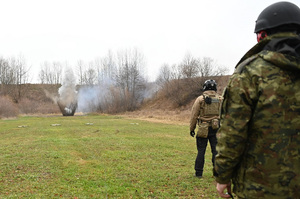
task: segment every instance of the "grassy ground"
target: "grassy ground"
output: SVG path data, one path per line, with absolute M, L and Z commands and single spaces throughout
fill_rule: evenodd
M 194 172 L 193 168 L 196 155 L 195 139 L 189 136 L 188 125 L 180 125 L 157 123 L 135 119 L 128 119 L 117 116 L 89 115 L 85 116 L 64 117 L 60 116 L 36 117 L 23 117 L 7 120 L 0 120 L 0 198 L 218 198 L 215 189 L 214 179 L 212 175 L 211 153 L 209 148 L 207 148 L 204 176 L 201 180 L 193 177 Z

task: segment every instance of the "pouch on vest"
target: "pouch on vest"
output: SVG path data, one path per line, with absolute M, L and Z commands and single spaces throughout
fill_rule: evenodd
M 217 130 L 215 129 L 219 129 L 219 119 L 213 119 L 211 122 L 212 129 Z
M 195 136 L 202 138 L 207 138 L 208 134 L 208 128 L 209 124 L 207 123 L 199 123 L 198 128 L 197 135 Z

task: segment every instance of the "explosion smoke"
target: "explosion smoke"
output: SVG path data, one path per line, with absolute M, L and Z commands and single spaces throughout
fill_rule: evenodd
M 103 78 L 100 82 L 100 79 L 97 85 L 90 85 L 82 86 L 78 92 L 78 110 L 81 112 L 92 112 L 103 111 L 107 111 L 108 107 L 113 101 L 112 97 L 111 96 L 110 89 L 115 83 L 112 79 L 108 78 Z
M 61 86 L 58 91 L 59 95 L 59 97 L 57 101 L 57 103 L 64 117 L 65 116 L 73 116 L 75 113 L 77 106 L 77 100 L 76 81 L 75 76 L 72 69 L 70 68 L 69 68 L 65 70 L 64 78 Z

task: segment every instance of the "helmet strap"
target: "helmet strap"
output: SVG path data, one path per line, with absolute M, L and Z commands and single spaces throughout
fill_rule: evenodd
M 268 36 L 266 31 L 259 31 L 261 32 L 257 33 L 257 42 L 259 42 L 264 39 L 264 38 Z

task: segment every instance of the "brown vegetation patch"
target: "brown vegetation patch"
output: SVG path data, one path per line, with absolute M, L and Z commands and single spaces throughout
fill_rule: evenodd
M 121 116 L 129 118 L 134 118 L 142 120 L 149 121 L 157 123 L 176 124 L 177 125 L 187 125 L 189 121 L 190 115 L 190 109 L 184 109 L 180 110 L 180 109 L 173 110 L 153 109 L 142 109 L 137 111 L 131 112 L 127 112 L 120 114 Z
M 19 113 L 18 109 L 15 103 L 13 103 L 13 101 L 7 96 L 0 96 L 0 118 L 4 117 L 8 118 L 9 117 L 16 117 Z

